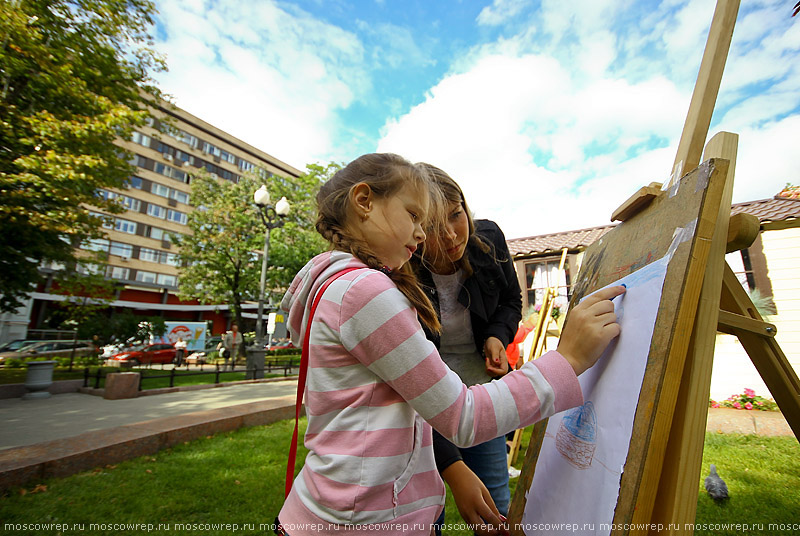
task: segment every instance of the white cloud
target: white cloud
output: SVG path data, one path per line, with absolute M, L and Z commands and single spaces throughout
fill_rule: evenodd
M 461 184 L 476 215 L 497 220 L 510 238 L 607 224 L 612 211 L 643 185 L 668 179 L 715 5 L 707 0 L 674 1 L 638 14 L 640 25 L 621 25 L 636 3 L 544 1 L 535 18 L 543 23 L 512 37 L 472 49 L 454 62 L 453 71 L 430 90 L 425 101 L 403 115 L 387 121 L 377 150 L 397 152 L 415 161 L 424 160 L 443 168 Z M 800 166 L 789 157 L 798 127 L 798 89 L 796 29 L 776 20 L 774 13 L 753 5 L 753 13 L 745 17 L 740 45 L 735 39 L 716 114 L 721 118 L 709 134 L 725 129 L 741 134 L 735 201 L 773 196 L 787 180 L 796 182 Z M 752 85 L 765 86 L 752 96 Z M 496 1 L 493 10 L 509 6 Z
M 204 5 L 165 0 L 159 3 L 161 26 L 167 38 L 158 43 L 159 50 L 167 54 L 170 72 L 157 76 L 161 86 L 167 93 L 175 95 L 177 105 L 249 143 L 301 169 L 308 163 L 331 154 L 337 142 L 338 121 L 337 112 L 349 106 L 357 95 L 369 88 L 369 79 L 363 64 L 364 49 L 357 36 L 301 12 L 287 13 L 271 2 L 243 3 L 230 0 Z
M 506 22 L 517 15 L 529 4 L 529 0 L 493 0 L 492 6 L 483 7 L 476 20 L 479 25 L 496 26 Z

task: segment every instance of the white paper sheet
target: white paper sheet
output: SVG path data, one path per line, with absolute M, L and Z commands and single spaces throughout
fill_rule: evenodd
M 594 366 L 579 377 L 585 400 L 584 406 L 556 414 L 549 420 L 522 520 L 524 532 L 529 535 L 540 534 L 598 535 L 609 534 L 619 491 L 619 484 L 629 445 L 633 422 L 669 258 L 665 257 L 612 284 L 626 283 L 628 289 L 623 296 L 613 299 L 622 333 L 609 347 Z

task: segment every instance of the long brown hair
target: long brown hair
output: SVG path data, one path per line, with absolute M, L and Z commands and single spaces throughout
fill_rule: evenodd
M 433 210 L 428 211 L 429 216 L 442 205 L 437 198 L 439 192 L 430 186 L 430 177 L 424 168 L 413 164 L 398 155 L 387 153 L 374 153 L 361 156 L 339 171 L 322 186 L 317 196 L 318 215 L 315 229 L 338 250 L 349 252 L 373 269 L 383 269 L 383 264 L 365 241 L 353 235 L 346 225 L 349 216 L 353 216 L 350 191 L 359 183 L 367 184 L 377 198 L 385 198 L 398 192 L 405 186 L 410 186 L 433 197 L 429 203 Z M 441 326 L 432 303 L 421 289 L 413 270 L 407 264 L 387 274 L 416 309 L 420 319 L 431 331 L 440 332 Z
M 469 234 L 468 243 L 476 246 L 485 253 L 494 255 L 491 247 L 487 244 L 476 234 L 474 221 L 462 190 L 458 184 L 446 172 L 435 166 L 423 162 L 416 164 L 425 169 L 440 192 L 445 205 L 453 203 L 460 204 L 467 217 Z M 441 236 L 444 232 L 445 220 L 448 215 L 445 211 L 440 210 L 433 216 L 439 216 L 429 224 L 429 236 L 435 234 Z M 455 269 L 461 269 L 466 277 L 472 276 L 473 271 L 466 251 L 461 258 L 454 263 Z M 420 257 L 423 265 L 430 269 L 438 259 L 431 258 L 431 251 L 423 246 Z

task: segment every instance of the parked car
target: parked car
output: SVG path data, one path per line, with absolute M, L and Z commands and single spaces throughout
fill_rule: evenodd
M 0 348 L 0 352 L 16 351 L 23 347 L 35 342 L 39 342 L 38 340 L 24 339 L 17 339 L 4 343 Z
M 15 351 L 9 351 L 0 353 L 0 364 L 4 364 L 7 359 L 15 359 L 24 360 L 32 358 L 41 358 L 70 357 L 73 353 L 73 347 L 75 357 L 80 357 L 90 355 L 94 355 L 97 351 L 91 341 L 75 341 L 57 340 L 55 341 L 37 341 L 24 345 Z
M 123 364 L 133 365 L 159 363 L 173 363 L 176 358 L 176 350 L 173 344 L 163 343 L 157 343 L 155 344 L 141 345 L 135 346 L 113 356 L 110 360 Z

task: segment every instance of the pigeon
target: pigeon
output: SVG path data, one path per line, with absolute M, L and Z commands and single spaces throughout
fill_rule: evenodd
M 726 483 L 723 481 L 717 473 L 716 466 L 713 464 L 710 465 L 710 474 L 705 479 L 705 488 L 711 498 L 717 501 L 721 501 L 729 497 Z

